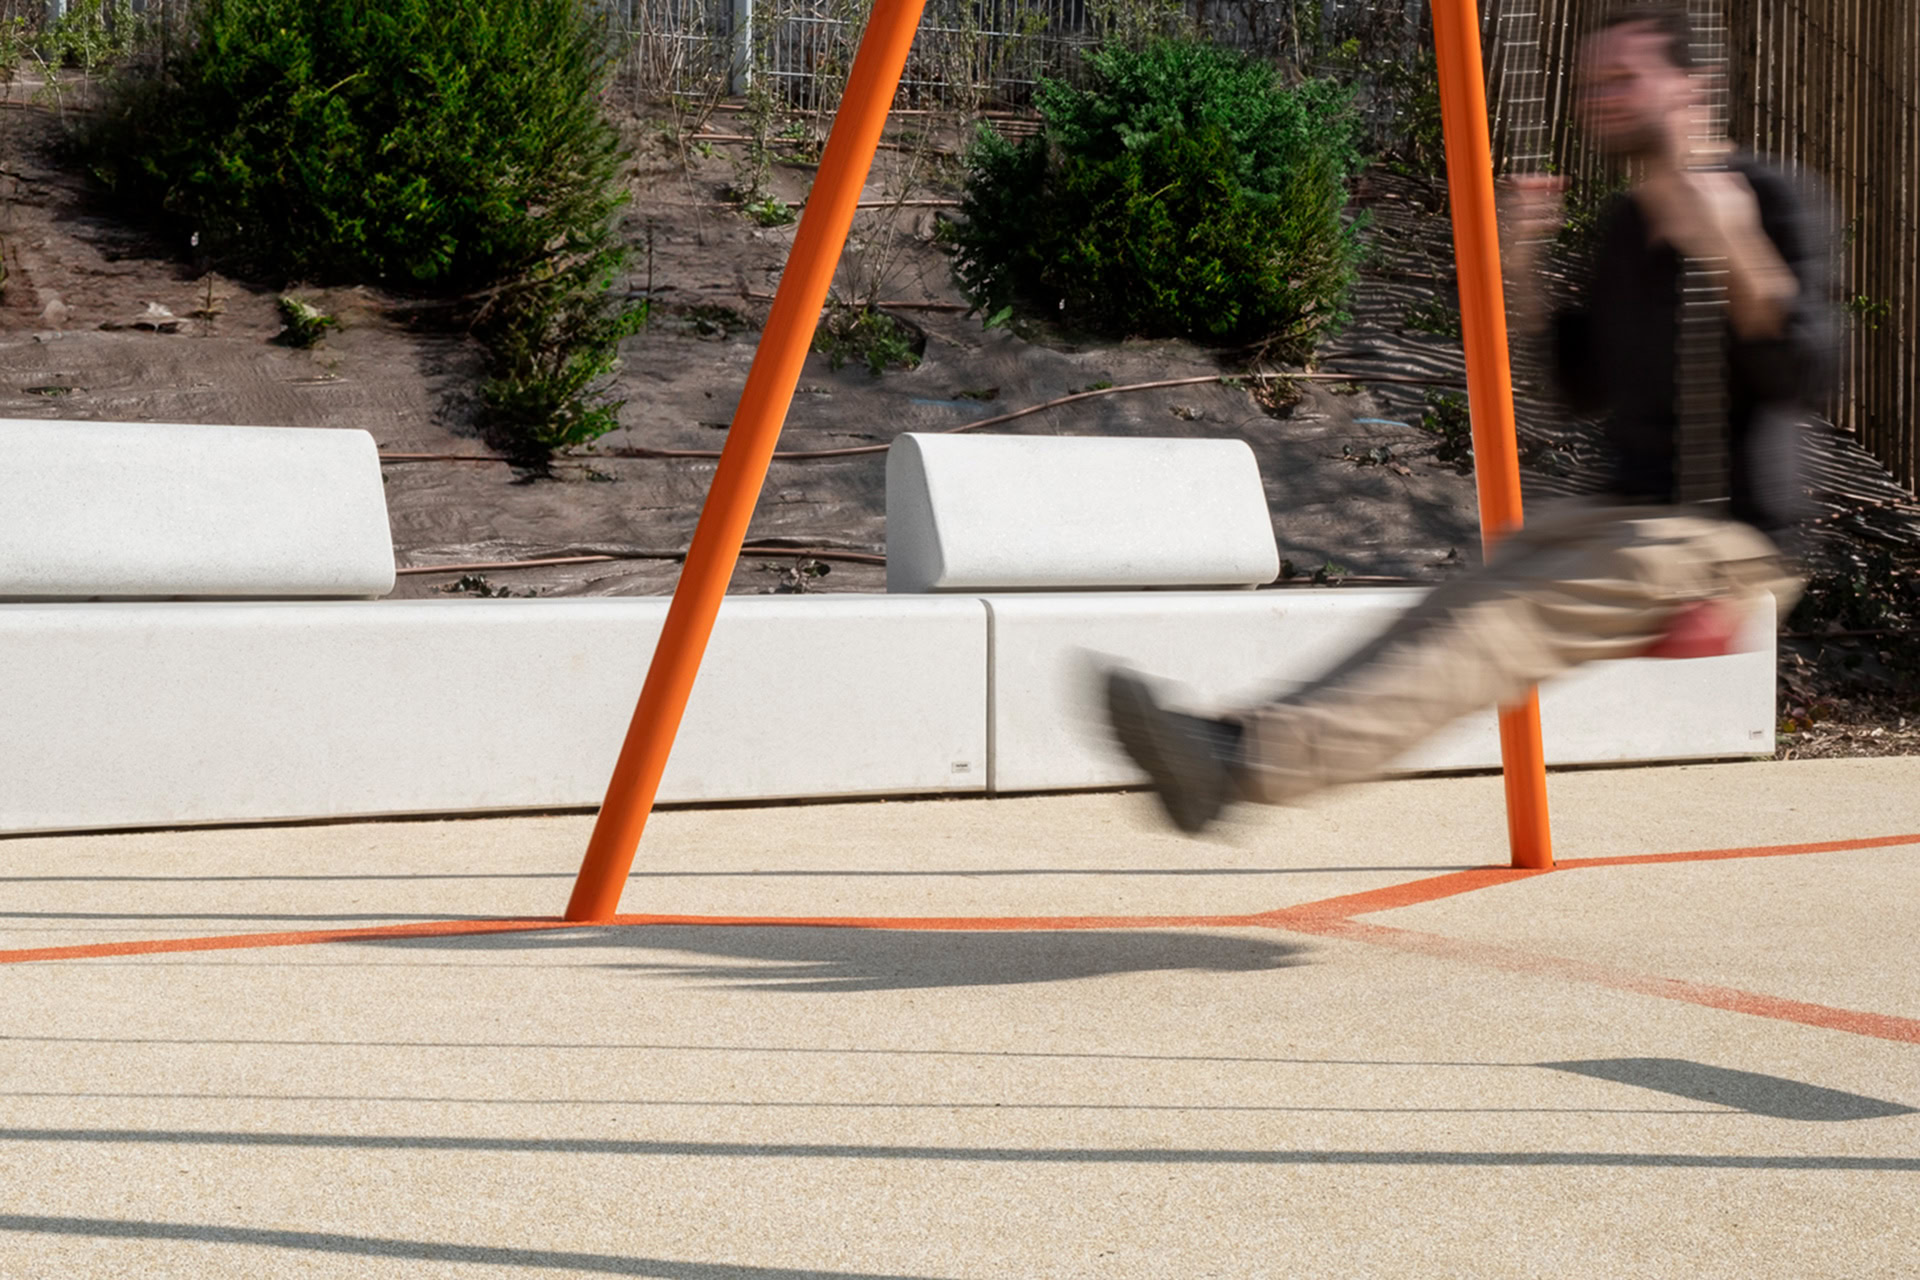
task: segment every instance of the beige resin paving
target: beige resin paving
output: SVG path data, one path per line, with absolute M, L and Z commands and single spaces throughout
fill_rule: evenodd
M 670 811 L 656 816 L 623 906 L 634 914 L 970 919 L 965 929 L 658 924 L 0 963 L 0 1276 L 1200 1277 L 1205 1276 L 1914 1276 L 1920 1265 L 1920 762 L 1889 759 L 1569 773 L 1552 781 L 1559 854 L 1573 860 L 1815 843 L 1855 846 L 1781 856 L 1576 867 L 1416 903 L 1384 891 L 1505 859 L 1497 778 L 1383 783 L 1298 811 L 1262 811 L 1204 842 L 1162 832 L 1138 795 Z M 568 816 L 0 840 L 0 951 L 558 913 L 591 822 Z M 1356 910 L 1245 918 L 1375 890 Z M 1108 917 L 1103 928 L 1056 929 L 1059 917 Z M 1227 917 L 1170 928 L 1162 917 Z

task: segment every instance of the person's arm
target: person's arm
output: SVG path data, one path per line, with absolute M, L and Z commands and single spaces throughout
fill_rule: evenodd
M 1773 171 L 1755 170 L 1750 177 L 1762 235 L 1794 280 L 1794 289 L 1767 330 L 1744 336 L 1733 352 L 1734 373 L 1741 385 L 1762 401 L 1818 405 L 1837 380 L 1837 333 L 1831 298 L 1831 243 L 1830 219 L 1824 194 Z
M 1504 185 L 1500 224 L 1504 276 L 1515 327 L 1521 336 L 1531 335 L 1546 327 L 1550 318 L 1546 315 L 1540 272 L 1544 244 L 1559 232 L 1565 221 L 1564 201 L 1567 184 L 1564 178 L 1539 175 L 1512 176 Z
M 1732 170 L 1667 168 L 1651 175 L 1637 187 L 1636 197 L 1648 216 L 1653 235 L 1695 260 L 1724 261 L 1728 272 L 1729 320 L 1741 340 L 1775 340 L 1784 334 L 1802 286 L 1784 253 L 1765 227 L 1758 195 L 1745 176 Z
M 1606 389 L 1598 369 L 1592 315 L 1585 306 L 1576 304 L 1549 313 L 1542 283 L 1541 263 L 1546 246 L 1564 225 L 1566 180 L 1549 176 L 1524 176 L 1508 180 L 1502 220 L 1503 254 L 1516 338 L 1541 341 L 1559 390 L 1577 413 L 1594 413 L 1606 408 Z M 1601 216 L 1601 258 L 1608 256 L 1605 246 L 1618 237 L 1624 208 L 1618 201 Z
M 1724 209 L 1716 220 L 1720 253 L 1706 255 L 1725 258 L 1728 268 L 1729 320 L 1740 339 L 1761 341 L 1778 339 L 1784 336 L 1793 305 L 1802 289 L 1788 262 L 1763 227 L 1758 199 L 1744 179 L 1735 174 L 1716 174 L 1726 188 Z

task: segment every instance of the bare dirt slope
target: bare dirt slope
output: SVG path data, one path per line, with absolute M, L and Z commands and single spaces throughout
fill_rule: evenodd
M 0 414 L 20 416 L 365 428 L 391 453 L 482 453 L 473 425 L 481 362 L 473 343 L 420 320 L 405 301 L 364 289 L 300 291 L 345 323 L 311 353 L 276 346 L 278 281 L 237 281 L 205 273 L 188 246 L 165 244 L 93 207 L 82 175 L 59 154 L 55 122 L 39 107 L 16 105 L 5 113 L 5 237 L 11 274 L 0 311 Z M 504 561 L 588 551 L 675 551 L 685 546 L 712 471 L 710 462 L 617 457 L 630 448 L 718 448 L 738 398 L 794 228 L 761 228 L 719 199 L 734 174 L 724 148 L 683 170 L 663 149 L 643 148 L 630 222 L 637 250 L 631 288 L 655 298 L 654 324 L 624 348 L 622 429 L 542 478 L 487 464 L 391 463 L 387 479 L 395 542 L 402 565 Z M 1430 577 L 1477 555 L 1470 480 L 1454 468 L 1421 461 L 1434 442 L 1416 427 L 1419 391 L 1384 405 L 1359 387 L 1312 386 L 1278 418 L 1244 387 L 1213 384 L 1099 397 L 1025 418 L 1000 430 L 1067 434 L 1234 435 L 1252 442 L 1267 480 L 1285 555 L 1305 575 L 1331 562 L 1351 574 Z M 834 370 L 823 355 L 810 358 L 782 445 L 797 450 L 883 444 L 901 430 L 943 430 L 1092 388 L 1238 371 L 1219 356 L 1181 343 L 1081 344 L 1055 336 L 1036 342 L 953 311 L 907 307 L 894 312 L 926 332 L 920 367 L 876 377 L 858 362 Z M 884 550 L 884 454 L 773 466 L 752 535 L 814 547 Z M 841 283 L 903 302 L 959 304 L 935 235 L 935 208 L 864 213 Z M 487 574 L 494 588 L 545 594 L 650 593 L 670 589 L 676 567 L 667 559 Z M 743 592 L 794 586 L 793 561 L 748 558 L 734 585 Z M 809 588 L 874 589 L 880 569 L 838 562 Z M 799 202 L 812 173 L 805 165 L 776 165 L 770 190 Z M 441 590 L 460 576 L 406 578 L 401 595 Z M 136 326 L 155 304 L 181 321 L 169 332 Z M 879 201 L 898 188 L 884 161 L 870 192 Z M 1367 347 L 1364 323 L 1340 342 Z M 1362 465 L 1386 446 L 1390 465 Z

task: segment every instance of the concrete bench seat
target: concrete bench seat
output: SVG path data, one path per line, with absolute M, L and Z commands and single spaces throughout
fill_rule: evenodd
M 255 821 L 587 807 L 600 802 L 667 609 L 665 599 L 402 601 L 233 597 L 357 595 L 385 591 L 394 571 L 374 444 L 363 432 L 0 422 L 0 440 L 23 448 L 37 484 L 10 475 L 0 493 L 42 523 L 0 511 L 0 713 L 0 833 Z M 1138 779 L 1107 742 L 1087 690 L 1088 652 L 1105 654 L 1188 684 L 1201 699 L 1238 700 L 1311 678 L 1414 598 L 1403 591 L 1248 591 L 1270 575 L 1273 528 L 1244 444 L 1157 441 L 1159 475 L 1184 476 L 1173 499 L 1137 521 L 1102 441 L 1039 440 L 1044 464 L 989 436 L 958 451 L 909 441 L 913 465 L 889 466 L 890 539 L 934 547 L 904 579 L 913 593 L 730 598 L 723 607 L 660 794 L 667 803 L 1033 791 L 1127 785 Z M 1773 621 L 1755 613 L 1742 655 L 1693 661 L 1601 663 L 1543 691 L 1547 754 L 1558 765 L 1769 754 L 1773 746 Z M 1464 722 L 1400 763 L 1408 771 L 1497 766 L 1493 714 Z M 989 537 L 953 525 L 961 517 L 1025 523 Z M 991 494 L 996 467 L 1027 477 Z M 98 473 L 71 464 L 73 447 L 100 464 Z M 893 511 L 896 473 L 910 495 Z M 971 474 L 950 484 L 950 462 Z
M 0 422 L 0 599 L 380 597 L 393 589 L 395 565 L 377 449 L 371 437 L 361 431 L 24 420 Z
M 906 434 L 896 437 L 889 451 L 887 475 L 887 590 L 893 592 L 1256 587 L 1276 580 L 1281 564 L 1267 501 L 1252 449 L 1241 440 L 1063 438 Z
M 1420 598 L 1419 590 L 1341 589 L 1193 594 L 989 595 L 994 674 L 991 689 L 992 790 L 1012 792 L 1133 785 L 1144 780 L 1103 733 L 1087 677 L 1095 654 L 1184 684 L 1204 711 L 1280 694 L 1321 674 Z M 1772 752 L 1774 741 L 1775 621 L 1771 599 L 1757 602 L 1746 617 L 1738 654 L 1679 662 L 1641 659 L 1591 664 L 1541 689 L 1546 762 L 1556 766 L 1726 758 Z M 1492 768 L 1501 765 L 1496 716 L 1490 711 L 1459 722 L 1395 763 L 1398 774 Z
M 667 609 L 665 599 L 35 604 L 0 606 L 0 831 L 62 830 L 266 820 L 579 807 L 600 803 Z M 725 604 L 660 792 L 664 802 L 981 792 L 986 787 L 987 630 L 980 600 L 847 597 L 740 597 Z

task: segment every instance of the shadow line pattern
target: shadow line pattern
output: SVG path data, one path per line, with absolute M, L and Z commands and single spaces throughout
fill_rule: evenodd
M 265 1229 L 223 1225 L 83 1217 L 0 1214 L 0 1231 L 102 1239 L 176 1241 L 247 1246 L 397 1260 L 444 1262 L 678 1280 L 865 1280 L 933 1280 L 929 1277 L 681 1261 L 596 1253 L 489 1246 L 309 1231 Z
M 1557 1151 L 1189 1148 L 985 1147 L 835 1143 L 702 1141 L 489 1136 L 57 1128 L 0 1128 L 0 1142 L 71 1143 L 401 1151 L 430 1151 L 729 1159 L 823 1159 L 1093 1165 L 1290 1165 L 1440 1167 L 1692 1168 L 1761 1171 L 1812 1171 L 1920 1173 L 1920 1156 L 1776 1155 L 1561 1150 Z

